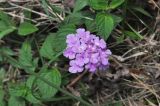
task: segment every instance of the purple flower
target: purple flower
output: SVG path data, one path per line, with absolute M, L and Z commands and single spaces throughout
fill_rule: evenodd
M 102 39 L 101 39 L 95 35 L 89 33 L 91 32 L 87 31 L 84 31 L 86 30 L 82 28 L 78 28 L 80 29 L 77 29 L 76 34 L 71 34 L 67 35 L 67 41 L 66 39 L 67 47 L 63 54 L 64 54 L 64 56 L 70 59 L 70 65 L 69 72 L 74 73 L 82 72 L 82 71 L 86 69 L 90 72 L 94 72 L 97 70 L 105 70 L 109 65 L 108 57 L 111 55 L 111 52 L 108 48 L 107 50 L 106 42 Z

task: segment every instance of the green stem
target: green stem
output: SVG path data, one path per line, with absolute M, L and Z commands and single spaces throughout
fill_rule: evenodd
M 50 102 L 56 101 L 60 101 L 65 100 L 72 99 L 72 98 L 68 96 L 63 96 L 65 97 L 56 97 L 49 99 L 45 99 L 45 101 L 49 102 L 52 101 Z

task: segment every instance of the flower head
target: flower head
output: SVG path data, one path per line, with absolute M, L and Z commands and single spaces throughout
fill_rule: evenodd
M 108 58 L 111 54 L 111 52 L 108 48 L 107 50 L 106 42 L 102 39 L 101 39 L 95 35 L 89 33 L 91 32 L 87 31 L 84 31 L 86 30 L 82 28 L 78 28 L 80 29 L 77 29 L 76 34 L 71 34 L 67 35 L 67 41 L 66 39 L 67 47 L 63 54 L 64 54 L 64 56 L 70 59 L 70 65 L 69 72 L 74 73 L 82 72 L 82 71 L 86 69 L 91 72 L 94 72 L 99 69 L 99 70 L 103 70 L 107 68 L 109 64 L 108 59 Z

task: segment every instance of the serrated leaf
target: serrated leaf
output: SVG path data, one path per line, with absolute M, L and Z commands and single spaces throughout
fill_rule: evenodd
M 89 0 L 89 4 L 93 9 L 98 10 L 106 10 L 108 3 L 108 1 L 104 0 Z
M 23 97 L 26 95 L 26 88 L 24 87 L 19 86 L 19 89 L 18 87 L 16 88 L 11 88 L 9 89 L 10 95 L 20 97 L 20 96 Z
M 31 46 L 29 42 L 24 42 L 20 51 L 19 62 L 24 65 L 29 66 L 30 66 L 30 64 L 32 61 L 32 52 L 31 54 L 32 50 L 31 52 Z
M 32 85 L 36 77 L 31 75 L 30 75 L 28 79 L 27 78 L 26 86 L 31 89 L 32 87 Z
M 76 0 L 76 1 L 73 12 L 76 12 L 82 9 L 86 6 L 87 6 L 88 2 L 88 0 Z
M 32 103 L 36 104 L 41 103 L 38 99 L 34 97 L 31 91 L 27 91 L 29 92 L 27 93 L 25 99 L 31 103 Z
M 36 26 L 28 22 L 24 22 L 22 23 L 21 23 L 18 29 L 18 34 L 22 36 L 25 36 L 33 33 L 37 31 L 38 29 Z
M 114 21 L 111 15 L 107 14 L 97 14 L 96 19 L 96 24 L 97 30 L 99 35 L 103 37 L 101 38 L 105 38 L 103 39 L 107 40 L 112 31 L 114 27 Z
M 63 22 L 64 24 L 68 24 L 69 23 L 77 25 L 81 24 L 82 20 L 83 17 L 84 19 L 84 16 L 80 13 L 82 12 L 74 12 L 76 13 L 72 13 L 66 17 L 65 18 Z
M 41 56 L 45 57 L 49 59 L 50 59 L 54 58 L 57 54 L 63 51 L 66 47 L 66 36 L 69 34 L 74 32 L 75 30 L 75 26 L 73 25 L 66 25 L 62 27 L 61 27 L 57 33 L 56 34 L 50 33 L 50 34 L 46 39 L 41 48 L 40 51 Z
M 92 8 L 96 10 L 105 10 L 114 9 L 121 5 L 125 0 L 110 0 L 112 1 L 106 0 L 90 0 L 90 2 L 89 3 Z
M 32 54 L 31 47 L 30 43 L 26 41 L 27 42 L 24 42 L 20 51 L 19 60 L 20 65 L 21 63 L 21 68 L 25 69 L 26 72 L 33 71 L 35 70 L 38 60 L 32 61 Z
M 45 40 L 45 41 L 42 46 L 40 50 L 40 52 L 41 56 L 51 59 L 52 59 L 55 54 L 54 50 L 52 49 L 54 48 L 53 44 L 54 42 L 52 41 L 56 38 L 53 36 L 57 36 L 54 34 L 50 34 Z
M 85 23 L 85 25 L 88 31 L 89 30 L 91 32 L 96 32 L 97 28 L 96 29 L 96 24 L 94 20 L 86 20 Z
M 50 86 L 44 82 L 40 80 L 39 79 L 37 84 L 39 89 L 42 96 L 42 98 L 47 99 L 47 98 L 51 98 L 52 97 L 56 95 L 54 94 L 56 94 L 58 90 Z M 43 77 L 49 81 L 57 85 L 58 86 L 62 85 L 61 84 L 61 76 L 60 72 L 56 69 L 51 69 L 53 70 L 49 70 L 46 72 L 41 74 L 41 77 Z
M 12 95 L 9 99 L 8 104 L 8 106 L 25 106 L 25 101 L 21 98 L 13 96 Z
M 34 97 L 32 93 L 33 93 L 35 92 L 32 92 L 33 88 L 32 87 L 35 80 L 36 82 L 35 78 L 37 77 L 30 75 L 32 76 L 28 76 L 30 77 L 27 79 L 26 85 L 28 88 L 27 95 L 26 93 L 25 99 L 31 103 L 41 103 L 38 99 Z M 36 93 L 37 93 L 37 92 L 36 91 Z M 34 94 L 34 95 L 35 95 L 36 94 Z

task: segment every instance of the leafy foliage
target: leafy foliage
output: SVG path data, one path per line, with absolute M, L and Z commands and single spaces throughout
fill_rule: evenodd
M 47 37 L 40 50 L 40 52 L 41 56 L 45 57 L 49 59 L 50 59 L 54 58 L 57 54 L 61 52 L 65 49 L 66 45 L 65 40 L 66 42 L 66 35 L 74 32 L 75 30 L 75 26 L 71 24 L 72 25 L 66 25 L 60 28 L 58 32 L 56 34 L 52 33 Z
M 26 36 L 37 31 L 38 29 L 36 26 L 28 22 L 23 22 L 25 23 L 21 23 L 18 29 L 18 34 L 22 36 Z
M 88 5 L 88 0 L 76 0 L 76 1 L 73 12 L 75 12 L 79 11 L 84 8 L 84 7 Z
M 40 92 L 42 96 L 42 98 L 47 99 L 52 97 L 56 95 L 54 94 L 56 94 L 58 90 L 50 86 L 44 82 L 40 80 L 39 79 L 37 84 L 39 88 Z M 57 85 L 58 86 L 62 85 L 61 84 L 61 76 L 60 72 L 56 69 L 51 69 L 53 70 L 47 70 L 47 72 L 42 73 L 41 76 L 45 78 L 49 81 Z
M 19 60 L 20 65 L 21 63 L 21 68 L 25 69 L 26 72 L 33 71 L 34 71 L 37 65 L 38 59 L 36 59 L 32 60 L 32 54 L 31 47 L 30 43 L 26 41 L 27 42 L 24 42 L 20 51 Z
M 0 98 L 0 106 L 5 106 L 4 97 L 5 94 L 3 93 L 5 93 L 1 87 L 0 90 L 0 95 L 1 93 Z
M 107 8 L 108 2 L 109 1 L 103 0 L 90 0 L 90 5 L 93 9 L 98 10 L 105 10 Z
M 107 14 L 102 14 L 104 13 L 100 14 L 97 14 L 96 19 L 96 25 L 98 30 L 98 34 L 100 35 L 105 39 L 107 39 L 112 31 L 114 27 L 114 21 L 111 15 Z
M 16 28 L 11 21 L 10 17 L 7 16 L 9 15 L 7 15 L 1 11 L 0 12 L 0 39 L 2 39 L 2 38 L 15 30 L 16 30 Z
M 19 106 L 25 106 L 25 101 L 23 99 L 16 97 L 12 96 L 9 98 L 8 105 L 9 106 L 16 106 L 14 105 Z
M 90 5 L 93 9 L 98 10 L 105 10 L 114 9 L 121 5 L 124 1 L 125 0 L 110 0 L 112 1 L 106 0 L 90 0 Z

